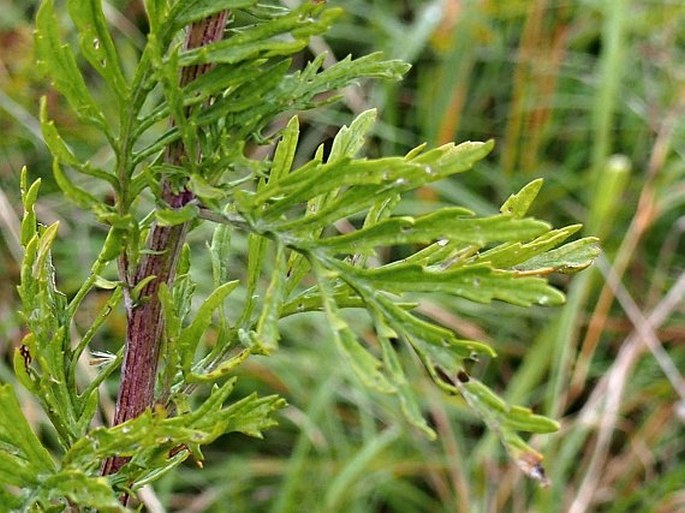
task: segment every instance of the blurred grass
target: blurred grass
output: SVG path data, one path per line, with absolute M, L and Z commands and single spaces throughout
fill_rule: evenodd
M 496 153 L 474 171 L 421 193 L 401 207 L 406 210 L 430 208 L 430 204 L 457 203 L 486 214 L 533 176 L 547 180 L 533 213 L 556 224 L 584 222 L 586 234 L 602 236 L 606 264 L 567 281 L 563 276 L 554 278 L 570 299 L 564 308 L 524 310 L 501 304 L 485 306 L 439 296 L 421 305 L 423 315 L 439 320 L 465 337 L 478 337 L 492 343 L 500 356 L 473 369 L 512 401 L 560 418 L 562 432 L 533 441 L 545 455 L 552 487 L 540 490 L 507 460 L 496 441 L 458 400 L 437 394 L 417 367 L 411 381 L 424 398 L 423 407 L 441 438 L 430 443 L 403 421 L 394 402 L 359 388 L 349 381 L 317 315 L 284 321 L 284 349 L 269 359 L 254 358 L 241 372 L 241 387 L 281 393 L 291 405 L 264 441 L 228 437 L 207 452 L 205 470 L 188 465 L 156 486 L 156 498 L 166 511 L 203 512 L 496 512 L 685 512 L 685 391 L 676 377 L 666 378 L 663 356 L 677 369 L 685 369 L 685 241 L 685 31 L 685 6 L 675 1 L 436 0 L 329 0 L 349 13 L 325 41 L 313 41 L 310 53 L 329 50 L 338 58 L 379 50 L 415 65 L 406 80 L 398 84 L 366 84 L 346 92 L 340 107 L 303 114 L 308 131 L 300 149 L 303 159 L 356 111 L 378 105 L 382 119 L 368 153 L 402 152 L 422 142 L 496 139 Z M 108 158 L 92 135 L 80 129 L 32 65 L 31 19 L 37 3 L 0 0 L 0 198 L 0 380 L 11 380 L 8 359 L 21 334 L 13 288 L 17 278 L 18 170 L 24 165 L 46 181 L 39 214 L 45 222 L 62 218 L 62 247 L 56 259 L 62 287 L 68 292 L 79 282 L 103 230 L 64 202 L 50 178 L 49 157 L 36 129 L 37 99 L 44 93 L 79 154 Z M 139 2 L 120 0 L 106 5 L 124 61 L 132 59 L 140 44 L 141 10 Z M 123 320 L 119 315 L 98 343 L 108 348 L 121 343 Z M 196 243 L 197 281 L 209 281 L 203 245 Z M 27 401 L 27 416 L 40 425 L 41 413 Z M 232 268 L 241 276 L 245 258 L 237 253 Z M 625 295 L 633 299 L 639 315 L 627 311 Z M 147 497 L 148 510 L 156 510 L 153 493 Z M 646 339 L 661 345 L 663 352 L 645 344 Z

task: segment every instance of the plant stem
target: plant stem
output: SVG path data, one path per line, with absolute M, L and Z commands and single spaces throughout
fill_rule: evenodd
M 174 226 L 153 225 L 147 244 L 147 251 L 143 254 L 132 281 L 127 275 L 126 265 L 120 265 L 121 279 L 131 287 L 150 276 L 156 277 L 147 283 L 140 294 L 140 300 L 134 303 L 127 301 L 127 334 L 120 389 L 117 399 L 114 421 L 116 425 L 136 417 L 154 405 L 154 392 L 163 328 L 159 290 L 161 283 L 171 284 L 174 278 L 179 255 L 189 228 L 189 223 Z M 185 44 L 186 49 L 202 46 L 221 39 L 226 25 L 227 11 L 223 11 L 193 24 L 189 28 Z M 162 198 L 171 208 L 180 208 L 195 198 L 187 188 L 176 193 L 167 179 L 162 182 Z M 182 142 L 178 141 L 168 146 L 164 161 L 175 166 L 183 166 L 188 157 Z M 212 64 L 203 64 L 182 68 L 179 85 L 184 86 L 209 70 Z M 111 457 L 103 464 L 102 475 L 114 474 L 130 459 L 123 457 Z

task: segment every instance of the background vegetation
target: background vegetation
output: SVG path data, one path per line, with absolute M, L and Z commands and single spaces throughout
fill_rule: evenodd
M 427 211 L 439 205 L 458 204 L 488 215 L 509 195 L 536 176 L 547 181 L 532 213 L 557 225 L 583 221 L 586 234 L 601 236 L 605 253 L 595 268 L 576 277 L 569 287 L 561 277 L 554 280 L 569 293 L 567 306 L 557 309 L 522 309 L 502 304 L 485 306 L 440 296 L 421 305 L 421 311 L 465 337 L 486 340 L 499 352 L 496 360 L 478 362 L 472 372 L 500 390 L 506 398 L 562 420 L 562 432 L 533 442 L 544 454 L 552 486 L 543 490 L 524 478 L 491 436 L 460 402 L 441 395 L 418 373 L 412 377 L 440 439 L 431 443 L 407 424 L 388 400 L 348 382 L 317 315 L 284 323 L 283 349 L 267 359 L 252 359 L 241 371 L 241 386 L 282 394 L 290 404 L 263 442 L 233 436 L 207 450 L 204 470 L 187 465 L 144 495 L 149 511 L 222 511 L 475 512 L 528 511 L 673 512 L 685 507 L 685 384 L 678 369 L 685 369 L 685 243 L 682 236 L 685 226 L 685 32 L 685 8 L 678 2 L 637 0 L 554 2 L 548 0 L 330 1 L 344 6 L 348 14 L 327 40 L 314 40 L 301 62 L 325 50 L 337 58 L 378 50 L 413 63 L 412 72 L 399 84 L 366 83 L 346 91 L 342 103 L 300 117 L 307 131 L 301 150 L 303 159 L 359 111 L 379 106 L 381 122 L 367 153 L 374 156 L 404 152 L 420 143 L 496 139 L 496 152 L 473 171 L 423 191 L 403 207 L 412 212 Z M 37 214 L 45 222 L 62 220 L 56 258 L 65 293 L 77 287 L 103 239 L 103 228 L 73 212 L 51 180 L 50 161 L 36 118 L 39 97 L 47 93 L 53 115 L 72 144 L 91 154 L 98 139 L 74 121 L 38 75 L 33 62 L 32 21 L 38 3 L 0 1 L 0 292 L 0 381 L 11 381 L 11 353 L 23 336 L 17 315 L 19 170 L 24 165 L 44 183 Z M 145 28 L 143 9 L 137 1 L 119 0 L 105 4 L 124 63 L 140 46 Z M 123 315 L 97 343 L 109 350 L 121 344 L 125 324 Z M 39 409 L 24 401 L 25 412 L 38 432 L 50 440 Z M 208 261 L 194 278 L 209 287 L 211 272 Z M 232 266 L 239 275 L 245 262 L 237 257 Z M 96 295 L 89 297 L 94 311 L 101 306 Z

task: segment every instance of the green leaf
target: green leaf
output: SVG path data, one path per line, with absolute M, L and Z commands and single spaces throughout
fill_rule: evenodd
M 558 248 L 528 260 L 516 266 L 517 270 L 529 272 L 534 272 L 537 274 L 547 274 L 551 272 L 557 272 L 569 274 L 577 272 L 589 267 L 601 252 L 598 243 L 598 239 L 593 237 L 588 237 L 564 245 Z
M 404 217 L 394 217 L 378 223 L 373 226 L 342 235 L 312 242 L 312 244 L 329 249 L 336 253 L 352 254 L 381 246 L 401 244 L 427 244 L 438 239 L 443 243 L 452 242 L 463 244 L 472 244 L 481 247 L 494 242 L 526 240 L 546 232 L 550 227 L 545 223 L 530 218 L 518 220 L 503 215 L 484 218 L 463 217 L 471 212 L 458 208 L 445 208 L 418 218 Z
M 283 61 L 284 69 L 277 69 L 280 64 L 275 65 L 273 74 L 280 74 L 279 84 L 265 89 L 262 84 L 271 79 L 272 72 L 268 71 L 266 77 L 255 76 L 248 88 L 241 88 L 239 100 L 230 95 L 203 111 L 198 118 L 198 123 L 202 124 L 212 120 L 224 119 L 228 113 L 234 113 L 228 118 L 236 133 L 248 139 L 260 131 L 272 119 L 283 113 L 313 108 L 336 99 L 322 94 L 347 85 L 362 78 L 398 79 L 409 67 L 398 61 L 388 61 L 377 55 L 366 57 L 353 61 L 346 59 L 317 74 L 322 65 L 325 55 L 321 54 L 309 64 L 305 70 L 291 75 L 286 75 L 289 64 L 288 60 Z M 248 97 L 254 95 L 254 89 L 259 89 L 258 102 Z
M 257 324 L 256 335 L 257 337 L 256 342 L 258 348 L 267 354 L 277 348 L 280 335 L 278 328 L 278 324 L 280 309 L 283 302 L 285 293 L 286 267 L 287 260 L 285 254 L 285 245 L 279 244 L 277 248 L 276 260 L 276 264 L 272 272 L 272 278 L 269 286 L 266 292 L 263 308 Z
M 54 471 L 55 467 L 52 458 L 32 430 L 22 412 L 11 385 L 0 385 L 0 410 L 2 414 L 0 418 L 0 439 L 16 448 L 24 459 L 28 469 L 36 475 L 41 473 Z M 6 452 L 0 459 L 7 456 Z
M 174 45 L 169 52 L 166 61 L 162 57 L 163 49 L 157 46 L 157 42 L 154 38 L 149 42 L 152 64 L 157 70 L 156 75 L 163 88 L 165 99 L 170 111 L 173 129 L 180 134 L 182 143 L 182 152 L 176 155 L 181 158 L 181 167 L 185 168 L 182 173 L 183 177 L 197 172 L 197 160 L 193 158 L 185 158 L 185 155 L 196 155 L 198 151 L 198 133 L 197 128 L 192 126 L 191 119 L 196 116 L 183 107 L 182 90 L 179 86 L 179 76 L 181 69 L 179 62 L 179 53 L 180 49 L 178 44 Z
M 124 248 L 128 232 L 119 228 L 111 227 L 106 237 L 99 255 L 98 256 L 98 261 L 103 264 L 115 259 L 119 256 Z
M 387 335 L 389 328 L 385 330 L 378 329 L 378 339 L 381 346 L 383 357 L 383 362 L 390 378 L 391 383 L 395 386 L 397 395 L 399 396 L 402 412 L 410 423 L 422 431 L 430 440 L 434 440 L 438 436 L 435 432 L 428 424 L 419 407 L 417 399 L 410 384 L 407 380 L 396 351 L 392 346 Z
M 90 476 L 78 469 L 66 469 L 46 478 L 40 486 L 46 491 L 48 500 L 58 500 L 66 498 L 73 504 L 77 504 L 82 507 L 94 508 L 98 511 L 104 513 L 125 513 L 129 510 L 120 503 L 117 495 L 113 490 L 107 478 Z
M 370 109 L 359 114 L 351 124 L 350 127 L 344 126 L 340 129 L 333 142 L 328 160 L 330 162 L 343 158 L 354 158 L 362 147 L 369 132 L 376 122 L 377 114 L 376 109 Z
M 508 414 L 509 408 L 505 401 L 498 396 L 489 388 L 479 381 L 469 376 L 457 379 L 462 394 L 473 409 L 485 415 L 504 416 Z
M 168 0 L 143 0 L 144 5 L 150 26 L 150 35 L 159 36 L 160 31 L 171 33 L 172 31 L 169 26 L 170 25 L 167 18 L 168 12 L 169 11 Z M 174 7 L 180 7 L 183 2 L 177 2 Z
M 281 198 L 270 207 L 269 215 L 278 215 L 292 206 L 322 194 L 334 191 L 344 186 L 374 185 L 381 186 L 387 186 L 400 179 L 413 175 L 422 175 L 423 168 L 406 161 L 400 157 L 389 157 L 375 160 L 351 160 L 347 158 L 324 164 L 315 161 L 311 161 L 276 183 L 271 184 L 258 192 L 252 199 L 252 204 L 256 206 L 264 204 L 277 198 Z
M 504 424 L 507 428 L 518 431 L 532 432 L 537 433 L 550 433 L 558 431 L 560 427 L 559 423 L 544 416 L 535 414 L 528 408 L 517 406 L 511 406 L 508 411 Z
M 466 171 L 491 150 L 492 143 L 463 143 L 457 146 L 445 145 L 410 159 L 394 157 L 371 160 L 354 160 L 342 159 L 328 164 L 308 163 L 273 186 L 268 186 L 250 198 L 250 203 L 243 201 L 242 205 L 258 206 L 271 201 L 262 217 L 268 219 L 280 219 L 282 215 L 294 206 L 317 196 L 348 187 L 344 193 L 313 215 L 277 223 L 278 230 L 302 229 L 318 225 L 322 226 L 351 214 L 358 212 L 380 201 L 385 197 L 393 197 L 399 193 L 407 192 L 455 173 Z
M 43 274 L 46 265 L 51 257 L 51 249 L 57 235 L 59 228 L 59 221 L 56 221 L 44 229 L 39 239 L 36 256 L 36 261 L 34 265 L 34 271 L 42 278 L 48 278 Z
M 466 340 L 459 340 L 450 330 L 417 318 L 386 297 L 380 296 L 375 303 L 375 307 L 382 318 L 382 322 L 401 336 L 413 347 L 424 364 L 435 383 L 448 393 L 453 394 L 459 392 L 452 383 L 446 383 L 438 373 L 438 369 L 450 372 L 456 372 L 461 369 L 464 360 L 477 358 L 480 354 L 495 357 L 495 353 L 488 345 L 478 342 Z M 370 299 L 370 304 L 375 301 Z
M 34 487 L 37 480 L 36 471 L 31 468 L 30 464 L 21 458 L 4 450 L 0 450 L 0 482 L 4 485 L 19 487 Z
M 116 283 L 116 287 L 110 296 L 108 300 L 102 307 L 86 332 L 82 336 L 80 341 L 72 353 L 69 372 L 74 372 L 81 354 L 92 340 L 98 331 L 106 321 L 113 310 L 117 307 L 123 296 L 123 291 L 120 283 Z M 88 387 L 92 386 L 93 382 L 97 382 L 96 378 Z
M 268 240 L 251 232 L 248 238 L 247 259 L 248 257 L 247 271 L 247 280 L 246 303 L 238 323 L 241 328 L 242 332 L 247 332 L 251 321 L 257 298 L 256 292 L 260 276 L 262 272 L 265 254 Z M 265 178 L 260 178 L 257 183 L 257 191 L 264 189 L 267 182 Z M 250 337 L 242 342 L 252 344 L 256 342 L 254 338 Z M 238 195 L 235 196 L 236 202 L 238 201 Z
M 58 33 L 58 23 L 54 11 L 53 0 L 44 0 L 41 4 L 36 17 L 36 23 L 35 42 L 38 68 L 51 78 L 56 88 L 67 100 L 81 120 L 98 128 L 109 135 L 109 128 L 104 116 L 89 92 L 82 75 L 78 69 L 74 56 L 70 49 L 62 43 Z
M 80 35 L 80 47 L 83 54 L 90 64 L 102 77 L 115 94 L 121 107 L 125 106 L 129 93 L 127 83 L 120 65 L 118 52 L 111 37 L 102 9 L 101 0 L 68 0 L 67 5 L 70 15 Z
M 44 140 L 53 155 L 61 161 L 71 166 L 80 166 L 80 162 L 75 156 L 71 150 L 66 144 L 61 137 L 53 122 L 48 119 L 47 108 L 47 99 L 44 95 L 40 101 L 40 118 L 41 128 Z
M 182 353 L 180 341 L 183 322 L 190 310 L 195 286 L 188 275 L 190 263 L 189 246 L 185 243 L 179 257 L 179 263 L 177 267 L 177 274 L 171 289 L 164 283 L 160 284 L 159 297 L 162 308 L 166 338 L 166 343 L 163 347 L 163 356 L 165 363 L 162 382 L 167 384 L 174 383 L 178 378 L 178 373 L 183 370 L 182 361 Z
M 548 433 L 556 431 L 560 428 L 558 423 L 546 417 L 533 414 L 530 409 L 514 406 L 509 406 L 485 385 L 462 372 L 456 381 L 456 385 L 469 406 L 474 410 L 499 437 L 507 451 L 521 469 L 532 478 L 539 480 L 544 485 L 549 484 L 542 466 L 542 456 L 521 439 L 516 431 L 524 431 L 538 433 Z
M 101 201 L 85 190 L 73 183 L 66 173 L 62 169 L 59 159 L 56 156 L 53 160 L 53 164 L 52 168 L 54 177 L 57 184 L 67 197 L 80 207 L 86 210 L 91 210 L 95 212 L 104 212 L 106 208 Z
M 196 447 L 200 457 L 199 446 L 210 443 L 225 433 L 241 432 L 250 436 L 261 436 L 261 431 L 275 424 L 272 416 L 274 411 L 284 406 L 284 401 L 274 396 L 261 398 L 253 394 L 227 405 L 223 404 L 234 389 L 235 379 L 230 379 L 220 387 L 215 387 L 207 399 L 196 410 L 169 417 L 160 407 L 154 411 L 147 410 L 134 419 L 110 428 L 96 428 L 73 444 L 63 459 L 63 470 L 81 470 L 88 472 L 97 472 L 101 461 L 105 458 L 113 455 L 132 457 L 132 461 L 118 472 L 115 479 L 126 487 L 153 480 L 180 463 L 189 455 L 188 450 L 174 456 L 179 447 Z
M 470 141 L 464 142 L 457 145 L 450 143 L 427 151 L 417 155 L 412 160 L 412 162 L 425 165 L 424 172 L 438 179 L 454 174 L 463 172 L 469 170 L 478 162 L 483 159 L 491 152 L 494 147 L 494 141 L 491 140 L 486 142 Z
M 497 268 L 509 268 L 533 258 L 557 246 L 573 234 L 580 230 L 583 225 L 571 225 L 564 228 L 555 230 L 551 230 L 546 233 L 527 243 L 518 242 L 500 245 L 486 251 L 480 253 L 476 260 L 478 263 L 487 263 Z
M 476 302 L 488 303 L 495 299 L 522 306 L 529 306 L 534 303 L 545 305 L 559 305 L 564 303 L 564 296 L 557 290 L 547 284 L 546 280 L 532 277 L 517 277 L 515 273 L 493 269 L 488 266 L 480 264 L 446 271 L 438 271 L 428 270 L 419 265 L 409 264 L 385 266 L 381 268 L 365 270 L 341 263 L 339 267 L 348 275 L 367 282 L 376 289 L 398 294 L 410 292 L 442 292 L 463 297 Z
M 412 217 L 391 217 L 401 195 L 470 168 L 492 150 L 492 141 L 416 148 L 404 156 L 370 160 L 356 157 L 375 121 L 376 111 L 366 111 L 337 133 L 326 164 L 321 146 L 311 162 L 293 171 L 299 136 L 299 121 L 293 116 L 283 131 L 270 165 L 243 155 L 251 143 L 273 142 L 264 129 L 282 116 L 331 101 L 330 91 L 366 77 L 398 79 L 409 65 L 373 55 L 354 60 L 349 57 L 324 70 L 322 54 L 300 71 L 292 72 L 291 56 L 308 45 L 310 37 L 326 31 L 340 11 L 310 0 L 294 9 L 247 0 L 144 0 L 151 30 L 131 87 L 131 96 L 99 0 L 67 0 L 84 56 L 115 93 L 122 106 L 122 133 L 113 137 L 95 100 L 90 96 L 72 50 L 62 45 L 52 0 L 45 0 L 38 13 L 36 44 L 41 69 L 48 73 L 81 119 L 102 129 L 115 147 L 117 176 L 83 164 L 61 137 L 43 104 L 40 115 L 44 136 L 55 159 L 56 182 L 72 200 L 112 226 L 93 271 L 69 307 L 56 287 L 50 252 L 58 227 L 38 228 L 34 208 L 38 181 L 27 190 L 26 174 L 21 175 L 25 212 L 21 239 L 26 248 L 20 292 L 29 333 L 24 339 L 29 352 L 16 352 L 14 362 L 19 380 L 40 390 L 45 409 L 67 451 L 60 471 L 43 472 L 58 500 L 68 499 L 102 511 L 120 507 L 111 486 L 135 487 L 158 478 L 192 454 L 201 459 L 200 446 L 231 430 L 256 436 L 273 423 L 272 413 L 283 401 L 251 395 L 226 405 L 236 381 L 231 379 L 213 389 L 196 410 L 191 410 L 184 383 L 205 383 L 225 378 L 251 354 L 277 347 L 280 317 L 304 310 L 324 310 L 343 363 L 367 386 L 397 395 L 408 421 L 433 437 L 391 338 L 399 338 L 417 353 L 431 375 L 448 393 L 460 393 L 499 435 L 516 461 L 534 475 L 540 460 L 518 435 L 518 431 L 550 432 L 557 424 L 524 408 L 510 406 L 464 372 L 464 361 L 479 354 L 495 355 L 489 345 L 458 339 L 452 331 L 430 322 L 411 311 L 414 293 L 447 293 L 482 302 L 502 300 L 521 305 L 562 303 L 563 295 L 536 275 L 579 270 L 596 256 L 595 240 L 585 239 L 559 247 L 578 227 L 554 230 L 539 220 L 524 218 L 542 183 L 534 180 L 503 204 L 502 215 L 478 218 L 459 206 Z M 83 296 L 96 285 L 106 263 L 125 252 L 133 266 L 143 251 L 137 246 L 156 216 L 158 224 L 172 226 L 202 218 L 228 223 L 216 228 L 210 249 L 215 289 L 188 322 L 194 286 L 189 276 L 189 249 L 183 248 L 173 289 L 161 284 L 160 298 L 164 315 L 168 353 L 162 383 L 169 386 L 171 402 L 117 427 L 94 429 L 79 440 L 97 406 L 97 387 L 118 362 L 118 355 L 79 397 L 73 372 L 77 357 L 124 293 L 119 286 L 74 350 L 70 344 L 71 319 Z M 229 324 L 222 304 L 239 282 L 228 282 L 231 229 L 248 233 L 248 264 L 245 309 L 235 326 Z M 160 209 L 141 220 L 126 208 L 146 187 L 159 201 L 162 175 L 174 185 L 185 184 L 200 201 L 178 209 Z M 225 40 L 182 51 L 177 30 L 222 11 L 241 9 Z M 61 164 L 111 183 L 124 208 L 113 209 L 71 180 Z M 372 349 L 363 345 L 339 311 L 346 307 L 366 307 L 377 328 L 379 345 Z M 342 474 L 327 504 L 342 504 L 344 487 L 388 441 L 383 435 Z M 35 479 L 31 460 L 11 445 L 7 460 L 0 457 L 0 477 L 17 464 L 13 483 Z M 384 260 L 367 258 L 378 246 L 427 246 L 399 261 L 383 265 Z M 201 361 L 194 361 L 199 346 L 216 310 L 220 310 L 217 345 Z M 101 460 L 114 454 L 133 458 L 115 477 L 95 478 Z M 177 83 L 180 68 L 197 64 L 213 69 L 182 87 Z M 162 151 L 171 144 L 184 145 L 188 159 L 175 166 L 163 163 Z M 354 214 L 354 232 L 331 236 L 330 224 Z M 317 283 L 305 291 L 295 289 L 312 267 Z M 130 294 L 135 302 L 139 299 L 154 276 L 146 276 Z M 276 263 L 272 270 L 264 262 L 268 244 L 276 244 Z M 0 418 L 0 453 L 10 438 Z M 165 134 L 155 136 L 165 117 L 172 120 Z M 163 408 L 171 405 L 175 415 L 169 418 Z M 237 339 L 249 347 L 233 347 Z
M 271 65 L 265 66 L 260 70 L 254 73 L 250 80 L 246 81 L 236 88 L 233 94 L 223 95 L 216 99 L 212 105 L 198 112 L 196 119 L 199 126 L 203 126 L 223 118 L 232 119 L 236 125 L 240 126 L 243 122 L 237 121 L 242 114 L 250 118 L 251 123 L 260 120 L 259 110 L 261 105 L 271 93 L 275 89 L 279 87 L 291 65 L 290 60 L 282 59 Z
M 335 338 L 339 348 L 346 361 L 361 380 L 368 387 L 377 390 L 383 393 L 392 393 L 396 392 L 396 387 L 392 385 L 381 371 L 383 367 L 381 362 L 361 345 L 357 337 L 351 329 L 346 325 L 342 325 L 338 319 L 332 319 L 333 329 L 337 335 Z
M 7 511 L 20 511 L 22 508 L 22 500 L 18 497 L 7 491 L 4 487 L 0 487 L 0 504 L 3 504 Z M 8 461 L 4 463 L 7 467 L 8 472 L 8 476 L 11 476 L 12 463 Z M 4 481 L 2 482 L 7 482 L 9 485 L 9 481 Z
M 509 214 L 516 218 L 520 218 L 524 216 L 537 196 L 543 184 L 543 179 L 536 179 L 526 185 L 517 193 L 510 196 L 501 207 L 500 211 L 504 214 Z
M 41 183 L 41 179 L 35 180 L 27 190 L 27 169 L 24 167 L 21 174 L 21 180 L 22 200 L 24 207 L 24 215 L 21 224 L 21 235 L 20 240 L 22 246 L 26 247 L 36 234 L 37 228 L 37 221 L 34 207 L 36 202 Z
M 131 213 L 129 213 L 122 215 L 115 212 L 104 212 L 98 213 L 97 217 L 100 222 L 110 225 L 110 226 L 130 233 L 135 231 L 136 227 L 135 219 Z
M 436 324 L 420 319 L 385 296 L 379 296 L 375 304 L 390 327 L 406 338 L 421 352 L 431 352 L 439 359 L 439 363 L 449 369 L 453 368 L 467 358 L 473 358 L 481 355 L 489 357 L 496 357 L 495 351 L 488 345 L 477 341 L 458 339 L 452 331 Z
M 383 220 L 391 216 L 392 212 L 399 203 L 401 199 L 400 195 L 396 194 L 397 195 L 391 195 L 371 206 L 364 220 L 363 228 L 368 228 L 377 224 Z M 465 213 L 468 209 L 464 209 Z M 457 206 L 452 208 L 458 208 Z
M 231 230 L 227 225 L 221 224 L 217 224 L 214 231 L 210 247 L 210 252 L 212 264 L 213 283 L 216 288 L 229 280 L 229 259 L 231 248 Z
M 212 292 L 198 310 L 193 320 L 190 325 L 182 330 L 179 339 L 179 349 L 181 352 L 181 360 L 185 370 L 189 370 L 192 363 L 196 348 L 203 334 L 209 326 L 214 311 L 222 304 L 225 299 L 241 282 L 235 279 L 235 281 L 224 283 Z
M 243 8 L 252 6 L 256 4 L 258 0 L 184 0 L 176 3 L 169 16 L 170 19 L 176 29 L 180 29 L 193 22 L 206 18 L 223 10 Z
M 421 173 L 421 168 L 405 163 L 399 157 L 380 161 L 356 161 L 352 162 L 341 160 L 301 173 L 293 172 L 281 187 L 274 187 L 256 194 L 252 200 L 257 204 L 270 202 L 263 215 L 264 220 L 274 220 L 279 230 L 311 230 L 327 224 L 332 214 L 335 219 L 340 219 L 364 209 L 386 196 L 394 195 L 397 188 L 408 183 L 407 176 L 411 173 Z M 336 198 L 330 198 L 315 214 L 290 220 L 281 221 L 286 213 L 295 206 L 323 195 L 334 193 L 343 187 L 347 188 L 344 194 Z
M 233 93 L 237 92 L 243 84 L 250 84 L 254 86 L 254 83 L 264 71 L 264 63 L 258 60 L 254 62 L 248 61 L 236 66 L 226 65 L 218 66 L 197 78 L 185 86 L 183 96 L 186 106 L 201 104 L 210 97 L 225 96 L 234 97 Z M 164 111 L 160 111 L 157 115 L 163 117 Z
M 136 286 L 132 288 L 129 294 L 132 301 L 135 303 L 148 299 L 142 295 L 145 291 L 146 287 L 153 281 L 157 278 L 155 275 L 146 275 L 134 285 Z
M 396 389 L 381 371 L 382 363 L 362 346 L 354 333 L 345 322 L 340 315 L 333 299 L 333 294 L 329 285 L 332 275 L 321 268 L 319 264 L 312 263 L 321 293 L 323 303 L 331 328 L 335 343 L 344 359 L 345 363 L 351 368 L 365 386 L 386 393 L 393 393 Z
M 263 266 L 267 245 L 269 241 L 265 238 L 252 233 L 248 236 L 247 259 L 247 275 L 246 298 L 246 304 L 238 324 L 241 326 L 246 327 L 250 322 L 256 305 L 257 297 L 256 293 Z
M 218 200 L 226 197 L 227 193 L 223 190 L 210 184 L 205 178 L 198 174 L 194 173 L 190 177 L 188 184 L 188 188 L 199 198 L 205 203 L 211 202 L 213 200 Z
M 209 397 L 196 409 L 187 415 L 186 419 L 178 418 L 174 424 L 180 424 L 197 425 L 198 421 L 204 423 L 204 425 L 211 426 L 211 419 L 209 419 L 213 412 L 217 412 L 234 390 L 237 378 L 233 377 L 228 380 L 223 384 L 219 386 L 215 384 L 211 389 Z
M 245 85 L 236 89 L 230 89 L 224 94 L 216 96 L 211 104 L 197 110 L 197 115 L 193 120 L 199 127 L 218 122 L 222 123 L 225 130 L 238 140 L 250 141 L 272 120 L 283 113 L 312 108 L 331 101 L 331 96 L 322 94 L 350 84 L 362 78 L 398 79 L 409 69 L 409 65 L 398 61 L 387 61 L 379 53 L 353 60 L 347 58 L 320 72 L 325 55 L 321 54 L 308 65 L 304 71 L 288 75 L 290 64 L 289 59 L 256 60 L 263 69 L 255 68 L 254 60 L 242 61 L 229 68 L 239 70 L 247 79 Z M 171 142 L 181 137 L 177 128 L 172 130 L 138 153 L 134 160 L 138 162 L 145 158 L 158 152 Z M 201 93 L 191 98 L 190 103 L 197 104 L 204 102 L 210 89 L 219 93 L 208 76 L 199 80 L 204 84 L 199 89 Z M 226 65 L 221 65 L 207 75 L 216 73 L 216 77 L 228 77 L 232 72 L 219 72 Z M 146 119 L 140 129 L 141 133 L 153 124 L 156 115 Z
M 51 153 L 57 160 L 70 166 L 81 173 L 106 181 L 117 191 L 119 184 L 117 178 L 113 175 L 106 172 L 100 169 L 93 168 L 88 162 L 84 163 L 77 158 L 61 137 L 53 121 L 49 120 L 47 112 L 47 101 L 45 96 L 40 99 L 40 120 L 43 137 Z
M 199 373 L 191 372 L 187 377 L 187 381 L 191 383 L 206 383 L 213 382 L 225 377 L 246 360 L 253 352 L 249 349 L 244 349 L 238 353 L 238 354 L 223 361 L 215 368 L 209 372 Z
M 323 310 L 323 306 L 320 293 L 318 289 L 310 288 L 292 299 L 283 305 L 280 314 L 282 318 L 298 313 L 310 311 L 319 311 Z M 339 283 L 335 285 L 333 299 L 340 308 L 364 308 L 366 304 L 363 299 L 359 296 L 347 284 Z M 416 303 L 403 303 L 402 306 L 406 308 L 416 308 Z
M 336 90 L 348 84 L 352 77 L 360 78 L 362 77 L 395 81 L 400 80 L 410 69 L 411 65 L 403 61 L 385 59 L 382 52 L 377 52 L 354 59 L 349 55 L 321 72 L 316 74 L 321 63 L 315 60 L 299 75 L 294 76 L 299 80 L 305 81 L 310 84 L 312 93 L 316 94 L 326 91 Z
M 80 433 L 85 433 L 88 429 L 93 420 L 96 411 L 99 405 L 99 391 L 94 387 L 90 388 L 93 383 L 92 381 L 89 385 L 89 393 L 82 395 L 83 400 L 81 405 L 81 412 L 76 425 L 76 431 Z M 115 360 L 114 355 L 111 355 L 111 362 Z
M 311 3 L 304 3 L 300 7 L 275 18 L 245 28 L 228 38 L 211 44 L 185 51 L 180 56 L 180 65 L 184 66 L 211 63 L 224 63 L 233 64 L 243 61 L 278 56 L 291 55 L 306 47 L 310 36 L 323 33 L 331 26 L 333 20 L 342 12 L 338 9 L 329 9 L 323 10 L 323 5 L 317 6 Z M 284 34 L 290 34 L 290 38 L 286 39 L 275 37 Z
M 269 176 L 268 181 L 272 183 L 276 183 L 290 172 L 294 159 L 297 147 L 297 143 L 299 138 L 299 119 L 294 115 L 289 121 L 285 128 L 281 139 L 276 148 Z
M 155 211 L 155 214 L 158 224 L 162 226 L 174 226 L 191 221 L 197 217 L 199 213 L 199 206 L 193 203 L 190 203 L 180 208 L 169 208 L 159 209 Z
M 174 343 L 180 334 L 182 326 L 182 320 L 180 317 L 177 306 L 174 302 L 173 294 L 166 283 L 161 283 L 159 289 L 159 298 L 163 313 L 164 323 L 165 330 L 170 343 Z
M 95 277 L 94 283 L 94 287 L 104 290 L 113 290 L 120 286 L 122 282 L 118 281 L 109 280 L 99 275 Z
M 260 399 L 256 394 L 252 394 L 231 405 L 219 413 L 224 417 L 219 425 L 214 420 L 214 432 L 218 431 L 226 433 L 235 432 L 239 432 L 251 437 L 262 438 L 262 431 L 271 427 L 277 424 L 271 415 L 277 410 L 283 408 L 286 404 L 284 400 L 276 396 L 268 396 Z M 203 421 L 211 421 L 211 419 L 202 418 Z

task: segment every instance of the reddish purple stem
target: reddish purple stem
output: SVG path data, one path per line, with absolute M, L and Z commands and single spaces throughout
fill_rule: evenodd
M 151 276 L 156 276 L 141 291 L 137 304 L 128 304 L 126 344 L 121 374 L 121 383 L 115 408 L 114 425 L 119 424 L 136 417 L 155 404 L 155 387 L 163 327 L 159 290 L 161 283 L 171 284 L 174 278 L 179 257 L 189 226 L 185 223 L 177 226 L 161 226 L 156 224 L 152 227 L 147 244 L 148 251 L 143 254 L 132 282 L 132 286 Z M 223 36 L 228 13 L 224 11 L 192 24 L 189 28 L 185 44 L 186 49 L 199 47 L 220 40 Z M 185 190 L 175 194 L 168 180 L 162 182 L 163 199 L 172 208 L 181 208 L 194 198 L 191 191 Z M 186 159 L 186 151 L 181 140 L 168 146 L 164 161 L 175 166 L 183 166 Z M 184 86 L 211 69 L 211 63 L 184 67 L 180 77 L 180 85 Z M 131 458 L 123 457 L 111 457 L 103 463 L 102 476 L 115 473 Z M 121 280 L 126 280 L 127 276 L 121 276 Z M 119 267 L 125 270 L 126 265 Z

